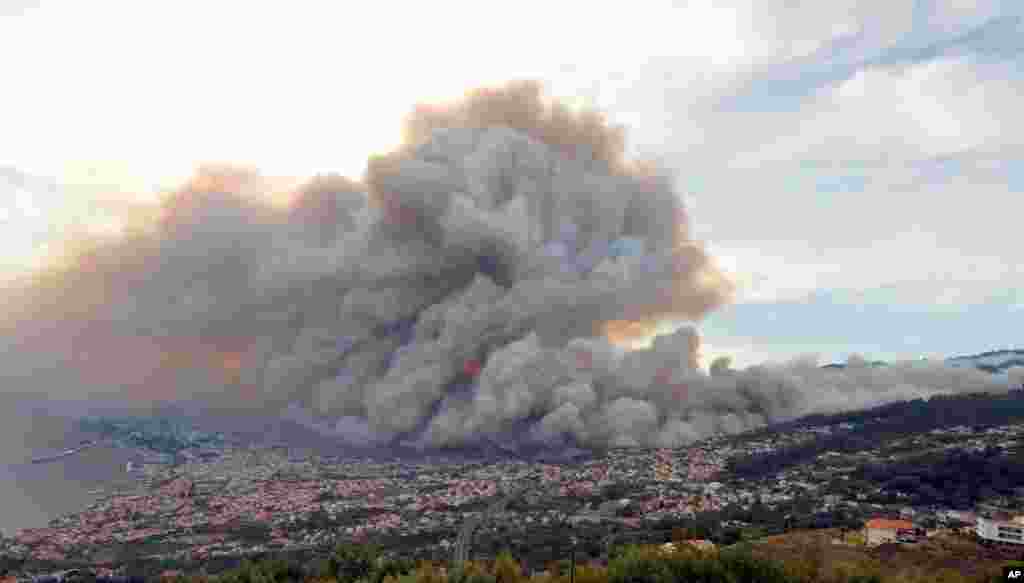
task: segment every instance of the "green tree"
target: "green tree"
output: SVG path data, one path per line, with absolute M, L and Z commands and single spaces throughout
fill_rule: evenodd
M 790 579 L 780 564 L 768 560 L 757 558 L 745 551 L 736 551 L 721 554 L 718 558 L 724 570 L 731 576 L 723 581 L 734 581 L 738 583 L 788 583 Z
M 413 560 L 398 558 L 396 559 L 387 558 L 383 559 L 378 559 L 369 576 L 370 583 L 382 583 L 386 577 L 392 577 L 396 578 L 411 573 L 415 570 L 415 564 Z
M 283 583 L 300 582 L 304 580 L 306 575 L 301 567 L 296 563 L 279 559 L 269 559 L 254 561 L 247 559 L 238 567 L 221 574 L 219 580 L 224 583 Z
M 647 551 L 636 546 L 631 546 L 626 548 L 621 555 L 610 561 L 608 569 L 609 583 L 656 583 L 667 582 L 671 577 L 668 567 L 668 563 L 662 558 L 655 555 L 651 551 Z
M 765 537 L 765 531 L 763 528 L 754 526 L 742 529 L 741 534 L 741 539 L 747 541 L 751 541 L 759 539 Z
M 522 570 L 520 565 L 515 559 L 509 551 L 505 550 L 498 555 L 494 563 L 494 572 L 497 583 L 516 583 L 522 578 Z
M 330 569 L 339 583 L 353 583 L 362 578 L 368 578 L 377 566 L 380 554 L 378 548 L 372 545 L 361 545 L 342 543 L 336 547 L 332 555 L 328 560 Z

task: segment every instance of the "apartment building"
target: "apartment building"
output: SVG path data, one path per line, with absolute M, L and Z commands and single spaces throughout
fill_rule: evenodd
M 1024 544 L 1024 516 L 1019 516 L 1009 519 L 1002 517 L 997 517 L 987 518 L 979 516 L 977 519 L 976 532 L 981 539 L 993 542 L 1015 544 Z

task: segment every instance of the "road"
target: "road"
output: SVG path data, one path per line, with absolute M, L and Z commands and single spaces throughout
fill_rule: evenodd
M 545 484 L 539 481 L 521 486 L 492 503 L 479 516 L 469 517 L 460 529 L 454 551 L 453 559 L 456 564 L 469 560 L 471 550 L 473 533 L 481 523 L 505 511 L 509 503 L 524 495 L 532 490 L 545 488 Z M 563 517 L 563 525 L 572 517 L 567 515 Z
M 460 529 L 454 552 L 454 560 L 457 564 L 468 560 L 471 551 L 472 535 L 476 528 L 484 521 L 505 511 L 509 503 L 523 495 L 530 490 L 539 486 L 539 484 L 528 484 L 512 491 L 494 502 L 484 510 L 481 515 L 470 517 Z

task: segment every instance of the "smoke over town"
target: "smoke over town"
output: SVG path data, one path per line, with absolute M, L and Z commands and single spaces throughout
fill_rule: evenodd
M 734 432 L 812 412 L 842 410 L 940 393 L 1005 389 L 1006 384 L 983 372 L 926 362 L 875 368 L 853 358 L 846 369 L 821 369 L 813 359 L 734 370 L 719 360 L 706 372 L 699 368 L 700 340 L 692 325 L 656 338 L 647 349 L 625 350 L 627 342 L 651 335 L 660 321 L 697 321 L 730 299 L 731 286 L 699 243 L 688 237 L 688 217 L 669 170 L 625 158 L 625 133 L 594 112 L 577 112 L 545 98 L 535 82 L 470 92 L 457 103 L 417 107 L 405 121 L 404 144 L 393 152 L 370 157 L 363 183 L 332 175 L 316 177 L 300 189 L 286 209 L 263 203 L 274 185 L 248 169 L 209 167 L 166 199 L 157 216 L 116 240 L 80 248 L 66 264 L 41 275 L 8 301 L 2 374 L 15 392 L 56 400 L 123 399 L 141 405 L 191 399 L 221 411 L 300 414 L 321 431 L 345 442 L 456 448 L 490 442 L 512 447 L 528 443 L 562 446 L 674 446 L 717 432 Z

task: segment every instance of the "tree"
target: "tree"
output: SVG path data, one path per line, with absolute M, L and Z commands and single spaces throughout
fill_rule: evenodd
M 339 583 L 353 583 L 359 579 L 368 577 L 377 565 L 377 559 L 380 551 L 372 545 L 358 545 L 343 543 L 337 547 L 329 560 L 335 576 Z
M 521 577 L 522 573 L 520 565 L 513 557 L 509 551 L 505 550 L 497 556 L 494 565 L 494 572 L 497 583 L 517 583 Z
M 746 541 L 750 541 L 759 539 L 765 537 L 765 532 L 763 528 L 757 527 L 749 527 L 741 530 L 741 536 L 742 540 Z
M 396 578 L 414 571 L 415 565 L 412 560 L 399 558 L 397 559 L 387 559 L 379 560 L 369 577 L 371 583 L 382 583 L 385 578 L 390 577 Z
M 624 483 L 616 482 L 605 487 L 602 493 L 605 500 L 617 500 L 625 498 L 629 494 L 629 489 Z
M 738 543 L 742 540 L 742 531 L 737 528 L 727 528 L 722 531 L 720 543 L 723 545 L 730 545 Z
M 246 560 L 238 567 L 222 574 L 220 579 L 226 583 L 284 583 L 299 582 L 304 580 L 305 574 L 299 564 L 279 559 L 272 559 L 258 561 Z
M 721 581 L 747 581 L 761 583 L 786 583 L 790 581 L 781 565 L 772 561 L 754 557 L 749 551 L 742 550 L 723 553 L 717 560 L 726 576 L 716 580 Z
M 667 562 L 662 558 L 655 556 L 650 552 L 631 545 L 621 555 L 610 561 L 608 569 L 609 583 L 658 583 L 669 579 L 670 574 L 667 568 Z
M 728 356 L 719 356 L 713 360 L 709 368 L 709 372 L 711 376 L 719 376 L 726 373 L 731 370 L 732 358 Z

